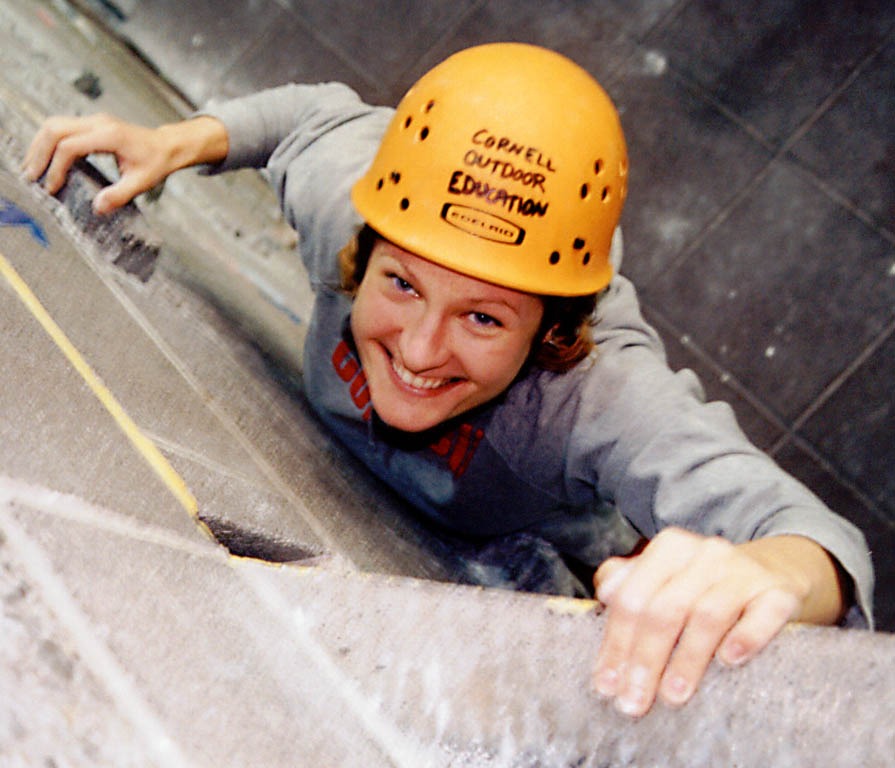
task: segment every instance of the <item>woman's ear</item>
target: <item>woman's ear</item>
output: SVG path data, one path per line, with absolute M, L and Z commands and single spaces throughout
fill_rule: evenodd
M 556 323 L 547 330 L 542 336 L 539 343 L 543 345 L 549 346 L 560 350 L 563 346 L 558 338 L 558 335 L 560 324 Z

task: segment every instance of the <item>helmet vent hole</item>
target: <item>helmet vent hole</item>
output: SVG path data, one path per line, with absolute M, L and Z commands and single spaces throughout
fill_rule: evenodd
M 412 117 L 408 116 L 405 120 L 404 125 L 404 129 L 409 128 L 412 122 Z
M 409 206 L 409 199 L 405 197 L 400 202 L 400 206 L 401 210 L 407 210 Z
M 430 100 L 427 104 L 424 111 L 427 113 L 435 106 L 435 102 L 434 100 Z
M 601 200 L 604 202 L 608 202 L 611 196 L 611 192 L 609 187 L 604 187 L 601 194 Z
M 583 264 L 583 265 L 587 265 L 589 263 L 591 256 L 590 252 L 585 252 L 582 260 Z
M 589 195 L 590 190 L 589 185 L 585 183 L 581 185 L 580 191 L 580 195 L 581 199 L 586 199 Z
M 550 254 L 549 260 L 550 264 L 554 265 L 558 263 L 560 259 L 560 255 L 558 251 L 555 251 Z
M 377 183 L 376 186 L 376 190 L 381 190 L 383 186 L 384 182 L 384 178 L 380 178 Z
M 594 168 L 595 174 L 599 176 L 603 172 L 604 168 L 604 164 L 602 160 L 598 159 L 594 164 Z
M 420 132 L 419 136 L 421 141 L 426 139 L 428 137 L 429 133 L 429 128 L 427 127 L 423 127 Z
M 581 238 L 576 238 L 573 243 L 573 249 L 579 250 L 585 246 L 585 240 Z
M 394 184 L 398 184 L 400 181 L 401 175 L 400 173 L 396 171 L 392 171 L 390 175 L 391 180 Z

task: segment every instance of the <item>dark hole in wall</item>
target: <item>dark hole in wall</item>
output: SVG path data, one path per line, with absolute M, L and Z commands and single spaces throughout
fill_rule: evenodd
M 312 559 L 321 556 L 323 553 L 295 543 L 278 540 L 263 536 L 256 532 L 244 529 L 228 521 L 200 515 L 200 519 L 208 526 L 217 541 L 228 549 L 230 553 L 237 556 L 254 558 L 271 562 L 292 562 Z

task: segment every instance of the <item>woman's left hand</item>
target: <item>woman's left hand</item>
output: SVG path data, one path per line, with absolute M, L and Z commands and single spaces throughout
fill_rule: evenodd
M 619 711 L 637 717 L 648 712 L 657 695 L 670 705 L 681 706 L 692 696 L 714 654 L 727 665 L 741 665 L 761 651 L 788 621 L 796 619 L 821 623 L 836 622 L 844 607 L 838 571 L 831 557 L 815 541 L 797 536 L 777 536 L 736 545 L 720 538 L 702 536 L 671 527 L 660 532 L 641 553 L 631 558 L 611 558 L 602 564 L 594 577 L 597 599 L 608 607 L 608 618 L 595 672 L 595 688 L 602 696 L 615 697 Z

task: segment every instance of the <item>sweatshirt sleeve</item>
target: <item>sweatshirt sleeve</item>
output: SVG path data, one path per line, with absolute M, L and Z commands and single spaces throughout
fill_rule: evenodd
M 729 404 L 718 402 L 706 403 L 701 385 L 692 371 L 672 372 L 666 365 L 663 347 L 654 330 L 641 317 L 633 287 L 623 278 L 616 279 L 601 306 L 596 332 L 597 352 L 585 380 L 569 443 L 567 478 L 573 494 L 597 492 L 613 502 L 642 534 L 651 537 L 666 526 L 678 526 L 706 535 L 718 535 L 737 543 L 770 535 L 794 534 L 813 539 L 833 555 L 854 580 L 858 609 L 846 618 L 851 625 L 872 625 L 873 571 L 865 539 L 857 528 L 828 509 L 815 495 L 749 442 L 738 426 Z
M 209 169 L 213 173 L 244 167 L 263 168 L 277 196 L 286 219 L 300 236 L 300 251 L 315 289 L 322 285 L 337 287 L 339 279 L 336 255 L 363 223 L 350 201 L 350 188 L 370 164 L 393 112 L 390 108 L 370 106 L 362 102 L 355 92 L 343 84 L 327 83 L 315 85 L 290 84 L 229 101 L 209 104 L 200 114 L 214 116 L 226 126 L 229 142 L 228 156 L 223 162 Z

